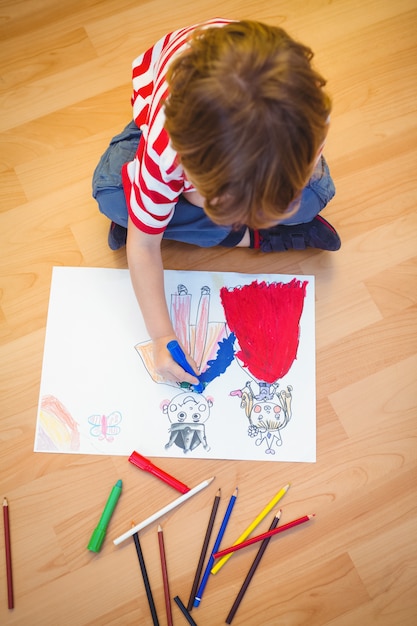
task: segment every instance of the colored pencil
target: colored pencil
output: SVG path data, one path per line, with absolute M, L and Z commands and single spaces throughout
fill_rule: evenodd
M 170 596 L 169 583 L 165 550 L 163 530 L 160 525 L 158 528 L 158 539 L 160 555 L 161 562 L 161 566 L 163 581 L 164 592 L 166 611 L 167 618 L 167 622 L 168 626 L 172 626 L 173 623 L 172 618 L 171 597 Z
M 214 477 L 206 480 L 199 484 L 164 507 L 122 535 L 113 540 L 113 544 L 117 545 L 129 538 L 173 509 L 181 504 L 206 487 L 214 480 Z
M 245 541 L 235 545 L 229 547 L 215 553 L 213 558 L 220 558 L 227 555 L 244 548 L 255 543 L 263 540 L 290 529 L 303 523 L 310 521 L 314 517 L 314 513 L 310 515 L 307 515 L 287 523 L 282 526 L 253 537 Z
M 211 569 L 214 563 L 214 558 L 213 553 L 218 550 L 224 534 L 237 498 L 238 489 L 237 488 L 231 497 L 226 511 L 217 536 L 214 545 L 212 552 L 201 581 L 194 601 L 194 607 L 198 607 L 201 601 L 202 596 L 210 574 Z
M 179 597 L 180 596 L 176 596 L 175 595 L 174 600 L 188 622 L 191 626 L 197 626 L 197 624 L 196 623 Z
M 231 624 L 234 617 L 237 611 L 251 581 L 259 564 L 271 538 L 269 537 L 263 540 L 257 554 L 249 570 L 226 619 L 226 624 Z M 280 518 L 281 512 L 280 510 L 274 517 L 269 529 L 272 530 L 277 527 Z
M 8 502 L 6 497 L 4 497 L 3 502 L 4 535 L 5 543 L 6 571 L 7 579 L 8 601 L 8 608 L 13 610 L 14 606 L 13 581 L 12 572 L 11 547 L 10 534 L 9 509 Z
M 134 532 L 133 537 L 134 541 L 139 562 L 148 602 L 153 622 L 153 626 L 159 626 L 159 621 L 157 615 L 154 601 L 152 593 L 145 563 L 140 543 L 138 534 Z
M 187 607 L 187 611 L 191 611 L 193 606 L 195 597 L 200 580 L 201 574 L 208 549 L 208 545 L 210 540 L 221 496 L 221 490 L 219 489 L 214 499 L 212 508 L 199 559 L 193 583 Z
M 255 519 L 243 532 L 234 543 L 233 545 L 236 545 L 244 541 L 276 505 L 286 493 L 291 485 L 288 484 L 282 488 L 272 499 L 259 514 Z M 211 571 L 212 574 L 216 574 L 232 555 L 231 553 L 226 555 L 217 562 L 213 567 Z

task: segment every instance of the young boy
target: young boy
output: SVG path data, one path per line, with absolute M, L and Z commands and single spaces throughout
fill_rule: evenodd
M 200 246 L 247 246 L 266 252 L 311 247 L 327 250 L 339 250 L 341 240 L 331 225 L 318 214 L 336 192 L 326 163 L 321 154 L 327 134 L 331 104 L 324 90 L 325 80 L 311 67 L 312 53 L 310 49 L 294 41 L 281 29 L 256 22 L 213 19 L 201 25 L 174 31 L 133 62 L 133 121 L 111 143 L 96 169 L 93 181 L 93 192 L 101 211 L 112 220 L 109 235 L 109 246 L 116 250 L 127 242 L 127 257 L 134 290 L 152 342 L 156 370 L 167 380 L 197 384 L 197 379 L 174 362 L 166 347 L 168 342 L 176 337 L 168 312 L 164 290 L 164 277 L 160 246 L 163 237 Z M 194 370 L 198 374 L 194 361 L 187 355 Z

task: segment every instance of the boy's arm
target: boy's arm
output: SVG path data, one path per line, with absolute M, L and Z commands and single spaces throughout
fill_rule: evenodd
M 174 362 L 166 346 L 170 340 L 177 339 L 170 319 L 165 296 L 163 267 L 161 253 L 161 245 L 162 235 L 152 235 L 144 233 L 137 228 L 129 218 L 127 242 L 127 257 L 133 288 L 143 316 L 148 333 L 153 343 L 153 352 L 155 368 L 164 379 L 178 382 L 199 383 L 198 379 L 189 374 L 180 366 Z M 188 359 L 194 370 L 197 367 L 189 355 Z

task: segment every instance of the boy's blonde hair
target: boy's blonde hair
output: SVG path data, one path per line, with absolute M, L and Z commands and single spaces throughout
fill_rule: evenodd
M 313 53 L 309 48 L 292 40 L 284 30 L 253 21 L 238 21 L 223 26 L 197 30 L 193 33 L 188 50 L 173 60 L 168 72 L 169 96 L 165 103 L 166 129 L 188 177 L 205 200 L 205 209 L 209 217 L 218 224 L 239 226 L 244 224 L 253 228 L 267 227 L 288 216 L 288 206 L 297 198 L 312 172 L 318 152 L 325 139 L 331 105 L 330 99 L 323 89 L 326 80 L 311 67 Z

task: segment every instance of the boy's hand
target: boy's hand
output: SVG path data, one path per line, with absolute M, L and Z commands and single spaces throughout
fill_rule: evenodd
M 192 385 L 200 384 L 197 376 L 193 376 L 185 371 L 182 367 L 175 362 L 167 348 L 167 343 L 171 340 L 177 338 L 170 336 L 153 340 L 153 355 L 155 368 L 158 374 L 164 378 L 165 380 L 177 383 L 186 382 Z M 187 354 L 187 360 L 197 375 L 198 369 L 193 359 Z

